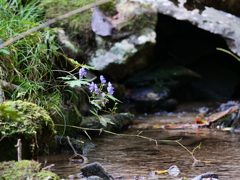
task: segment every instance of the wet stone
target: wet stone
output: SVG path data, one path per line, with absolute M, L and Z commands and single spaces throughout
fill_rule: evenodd
M 114 180 L 113 176 L 108 173 L 98 162 L 94 162 L 94 163 L 89 164 L 85 166 L 81 169 L 82 173 L 82 175 L 89 178 L 89 177 L 93 176 L 97 176 L 104 180 Z

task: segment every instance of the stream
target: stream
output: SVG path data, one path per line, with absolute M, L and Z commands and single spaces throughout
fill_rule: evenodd
M 182 129 L 168 130 L 161 128 L 167 124 L 193 123 L 198 111 L 187 112 L 182 109 L 181 112 L 169 113 L 160 113 L 153 115 L 143 115 L 136 117 L 135 123 L 122 133 L 132 135 L 137 135 L 142 131 L 141 136 L 158 140 L 177 140 L 181 139 L 182 144 L 191 151 L 201 143 L 201 148 L 195 150 L 194 157 L 202 162 L 193 165 L 193 159 L 190 153 L 185 149 L 175 142 L 166 142 L 158 141 L 158 145 L 154 142 L 147 139 L 136 137 L 109 135 L 105 133 L 98 137 L 93 138 L 92 142 L 96 145 L 87 149 L 85 156 L 89 159 L 88 163 L 98 162 L 111 174 L 117 179 L 175 179 L 167 173 L 155 174 L 150 172 L 166 170 L 173 165 L 177 165 L 181 172 L 176 179 L 183 177 L 192 178 L 198 175 L 208 172 L 212 172 L 217 173 L 220 179 L 236 180 L 240 171 L 240 134 L 230 132 L 205 128 L 197 129 Z M 68 179 L 69 175 L 75 175 L 75 180 L 77 175 L 85 164 L 67 161 L 73 154 L 51 155 L 48 159 L 48 164 L 56 164 L 51 170 L 59 175 L 61 178 Z M 192 106 L 187 105 L 185 108 L 186 109 Z

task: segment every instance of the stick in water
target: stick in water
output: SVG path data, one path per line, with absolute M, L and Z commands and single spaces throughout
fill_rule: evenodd
M 18 161 L 21 161 L 22 159 L 22 146 L 21 139 L 18 139 L 17 146 L 18 157 Z

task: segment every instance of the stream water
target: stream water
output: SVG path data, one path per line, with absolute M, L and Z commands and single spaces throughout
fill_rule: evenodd
M 148 179 L 175 179 L 166 173 L 153 175 L 152 171 L 157 171 L 166 170 L 173 165 L 177 165 L 181 172 L 176 179 L 183 177 L 192 178 L 203 173 L 212 172 L 217 173 L 220 179 L 236 180 L 240 171 L 240 134 L 227 132 L 205 128 L 199 129 L 188 129 L 168 130 L 161 128 L 165 124 L 194 123 L 196 113 L 192 112 L 182 113 L 161 113 L 157 115 L 141 116 L 137 117 L 133 125 L 121 133 L 135 135 L 142 131 L 141 135 L 150 138 L 158 140 L 177 140 L 182 139 L 180 142 L 191 151 L 201 143 L 201 148 L 196 150 L 194 154 L 195 158 L 202 161 L 193 166 L 193 159 L 190 153 L 185 150 L 185 149 L 175 142 L 163 142 L 159 141 L 157 146 L 154 141 L 136 137 L 120 136 L 105 134 L 92 140 L 96 147 L 88 148 L 86 156 L 89 159 L 88 163 L 98 162 L 111 174 L 116 178 L 129 179 L 139 179 L 143 178 Z M 62 154 L 49 157 L 48 163 L 54 163 L 55 165 L 51 170 L 56 173 L 62 178 L 68 179 L 68 175 L 77 175 L 80 171 L 81 167 L 87 165 L 74 162 L 67 161 L 73 154 Z

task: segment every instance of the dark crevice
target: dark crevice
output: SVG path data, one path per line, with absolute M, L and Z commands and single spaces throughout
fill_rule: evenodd
M 190 83 L 179 88 L 173 92 L 173 96 L 179 100 L 227 100 L 240 97 L 239 91 L 240 89 L 240 62 L 238 61 L 228 54 L 215 50 L 218 47 L 229 50 L 224 39 L 220 36 L 198 28 L 189 23 L 189 22 L 177 20 L 171 17 L 160 14 L 158 16 L 158 22 L 156 27 L 157 39 L 157 43 L 154 50 L 154 66 L 168 67 L 183 66 L 197 73 L 201 76 L 200 80 Z

